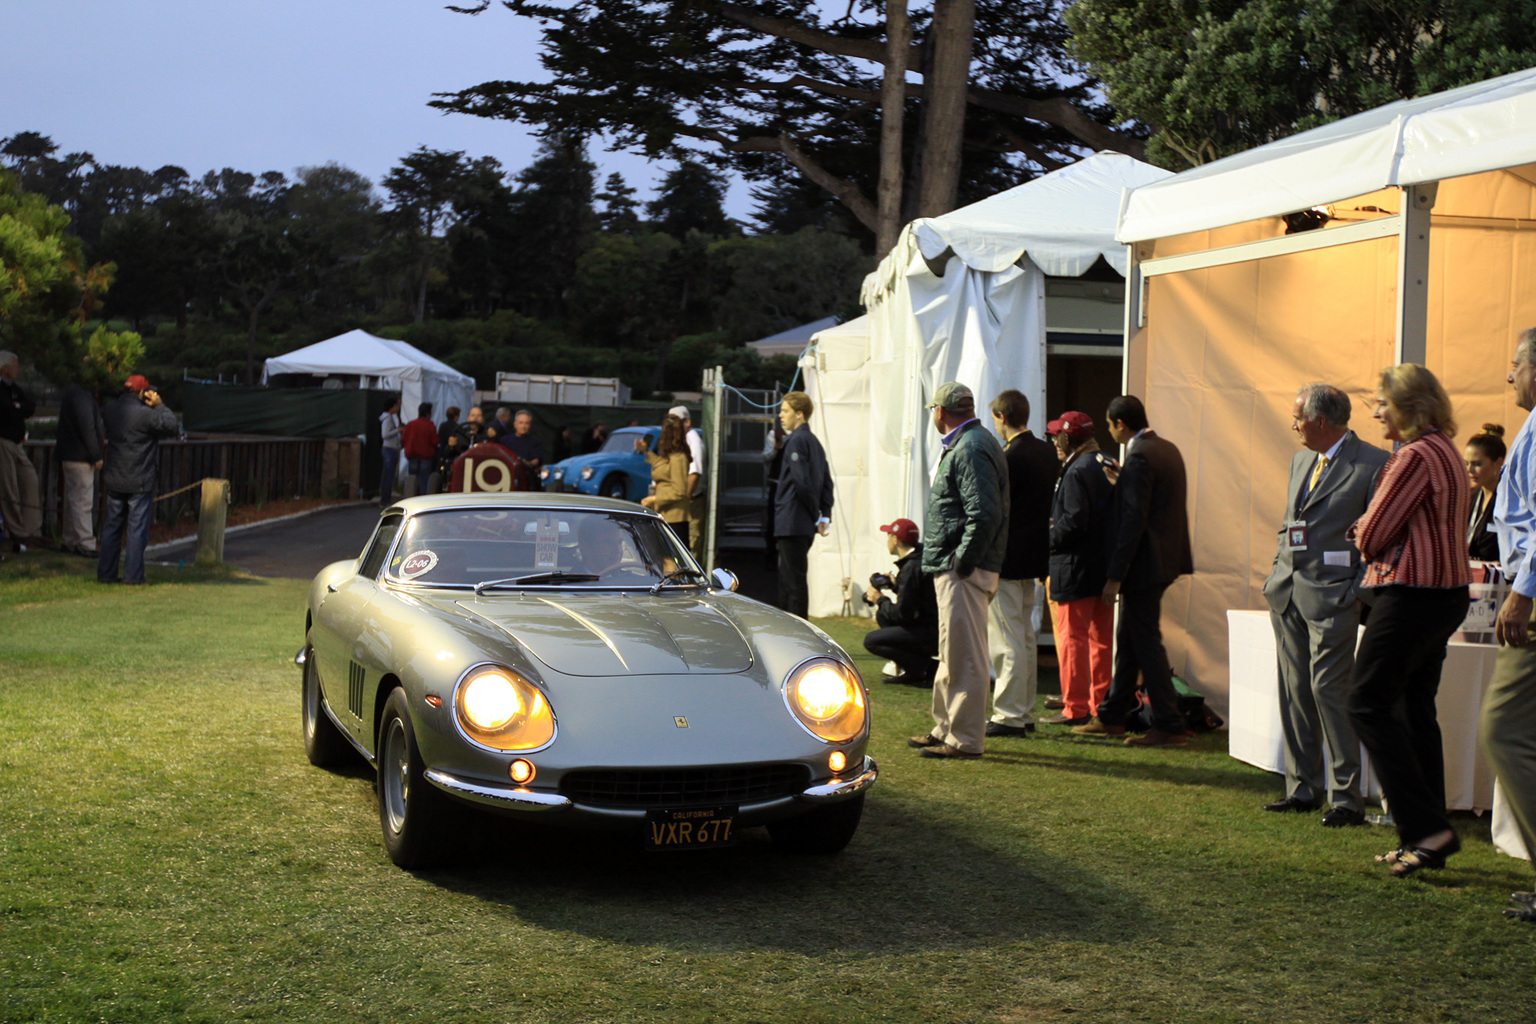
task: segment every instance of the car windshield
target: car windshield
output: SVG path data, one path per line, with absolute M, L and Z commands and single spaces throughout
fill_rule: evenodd
M 667 524 L 651 516 L 579 509 L 475 508 L 422 512 L 408 519 L 390 559 L 387 575 L 393 581 L 411 584 L 489 589 L 493 587 L 588 588 L 697 586 L 705 580 L 683 546 Z
M 634 452 L 634 443 L 636 438 L 644 435 L 636 432 L 612 433 L 599 450 L 603 453 L 629 454 Z

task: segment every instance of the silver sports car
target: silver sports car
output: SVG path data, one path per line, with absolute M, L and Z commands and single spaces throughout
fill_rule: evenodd
M 632 830 L 649 849 L 664 851 L 730 845 L 742 829 L 765 824 L 776 843 L 797 851 L 835 853 L 852 838 L 878 768 L 865 753 L 869 728 L 868 695 L 850 658 L 834 641 L 806 621 L 734 593 L 735 579 L 724 569 L 707 578 L 662 518 L 630 503 L 575 494 L 440 494 L 408 499 L 386 509 L 360 558 L 328 565 L 310 585 L 301 664 L 303 739 L 310 762 L 326 767 L 360 754 L 376 767 L 383 842 L 394 863 L 411 868 L 442 859 L 449 818 L 465 804 L 554 825 Z

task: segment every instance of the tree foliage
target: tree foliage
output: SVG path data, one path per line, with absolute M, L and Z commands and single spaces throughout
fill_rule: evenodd
M 791 169 L 837 197 L 868 228 L 876 226 L 873 196 L 878 175 L 881 67 L 893 57 L 885 44 L 880 2 L 855 0 L 828 10 L 816 0 L 731 3 L 718 0 L 505 0 L 499 5 L 542 25 L 542 59 L 549 81 L 494 81 L 438 98 L 440 108 L 606 138 L 648 156 L 728 165 L 755 181 L 772 181 Z M 1085 147 L 1141 152 L 1140 139 L 1111 128 L 1085 77 L 1067 51 L 1059 14 L 1065 0 L 982 0 L 974 3 L 974 33 L 968 16 L 946 21 L 949 10 L 970 12 L 974 0 L 938 0 L 911 13 L 912 45 L 897 56 L 909 69 L 907 151 L 894 157 L 908 161 L 906 214 L 938 214 L 949 208 L 920 209 L 920 200 L 936 188 L 936 174 L 964 181 L 983 169 L 1007 168 L 1010 185 L 1073 160 Z M 934 170 L 954 155 L 927 113 L 935 105 L 956 101 L 964 111 L 963 169 Z M 961 49 L 961 76 L 941 81 L 935 57 L 952 43 Z M 478 16 L 493 5 L 488 0 L 455 10 Z
M 1396 100 L 1430 93 L 1536 66 L 1536 3 L 1531 0 L 1284 0 L 1078 0 L 1065 12 L 1074 51 L 1103 82 L 1108 96 L 1120 113 L 1151 125 L 1148 158 L 1174 169 L 1197 165 Z

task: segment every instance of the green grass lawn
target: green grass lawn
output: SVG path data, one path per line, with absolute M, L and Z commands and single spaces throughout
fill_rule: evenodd
M 498 826 L 473 839 L 459 868 L 412 875 L 392 867 L 381 849 L 370 775 L 363 768 L 335 773 L 309 767 L 299 742 L 298 673 L 289 659 L 301 643 L 303 583 L 153 567 L 150 588 L 98 587 L 82 561 L 31 554 L 0 564 L 0 1021 L 864 1022 L 1079 1021 L 1531 1021 L 1536 928 L 1499 917 L 1508 890 L 1530 887 L 1530 867 L 1494 852 L 1482 820 L 1460 822 L 1467 848 L 1445 871 L 1396 882 L 1370 859 L 1396 842 L 1381 829 L 1322 830 L 1315 816 L 1262 814 L 1258 805 L 1280 794 L 1279 780 L 1228 758 L 1223 734 L 1196 739 L 1187 750 L 1138 750 L 1049 731 L 1035 739 L 993 741 L 983 762 L 919 760 L 903 740 L 928 726 L 926 693 L 873 682 L 874 754 L 883 769 L 858 836 L 839 857 L 786 858 L 753 831 L 734 849 L 669 857 Z M 858 655 L 861 622 L 831 620 L 822 624 Z

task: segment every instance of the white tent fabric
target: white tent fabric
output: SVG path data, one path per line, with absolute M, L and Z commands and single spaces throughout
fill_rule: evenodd
M 972 387 L 981 409 L 1002 389 L 1017 388 L 1031 399 L 1033 428 L 1041 433 L 1045 422 L 1045 276 L 1079 276 L 1102 257 L 1123 271 L 1127 255 L 1112 237 L 1124 190 L 1166 177 L 1169 173 L 1118 154 L 1104 153 L 941 217 L 920 219 L 906 226 L 895 248 L 863 284 L 868 316 L 817 335 L 806 388 L 819 407 L 810 424 L 826 448 L 837 488 L 832 533 L 813 544 L 809 577 L 811 615 L 842 613 L 850 591 L 861 594 L 870 572 L 889 569 L 891 561 L 878 525 L 903 516 L 922 524 L 929 486 L 942 446 L 924 406 L 939 384 L 956 379 Z M 856 597 L 847 606 L 855 612 L 862 607 Z
M 747 342 L 746 347 L 755 351 L 764 359 L 779 355 L 800 356 L 816 334 L 837 325 L 837 317 L 829 316 L 815 321 L 797 326 L 754 341 Z
M 434 419 L 441 420 L 447 406 L 457 406 L 466 413 L 474 403 L 475 380 L 405 342 L 380 338 L 358 329 L 267 360 L 263 372 L 263 383 L 273 374 L 356 375 L 363 377 L 360 386 L 401 391 L 403 420 L 414 418 L 419 403 L 432 402 Z
M 1413 185 L 1536 162 L 1536 68 L 1429 96 L 1397 102 L 1184 172 L 1163 182 L 1138 188 L 1128 198 L 1117 236 L 1122 242 L 1142 241 L 1287 214 L 1362 195 L 1389 186 Z

